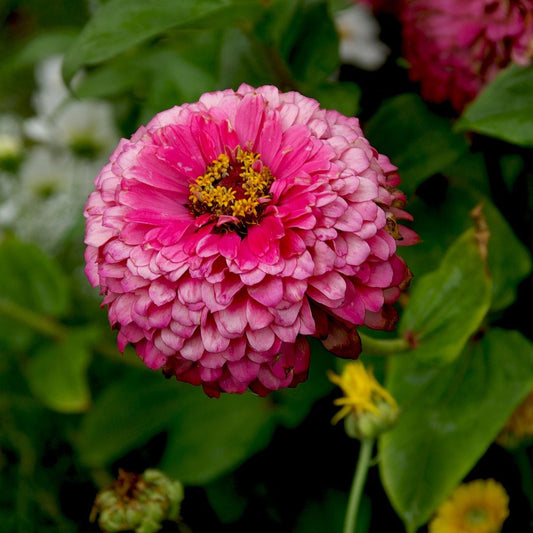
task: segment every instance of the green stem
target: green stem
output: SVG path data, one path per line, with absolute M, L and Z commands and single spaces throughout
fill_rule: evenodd
M 348 505 L 345 518 L 343 533 L 354 533 L 356 525 L 357 518 L 361 497 L 370 463 L 374 442 L 374 438 L 366 438 L 361 440 L 361 445 L 357 464 L 350 493 Z
M 0 300 L 0 314 L 18 321 L 47 336 L 58 340 L 62 340 L 66 334 L 65 328 L 56 322 L 47 317 L 26 308 L 15 303 L 4 300 Z
M 522 489 L 524 493 L 527 497 L 529 502 L 530 502 L 530 506 L 533 505 L 533 472 L 531 464 L 525 448 L 521 447 L 514 452 L 515 460 L 520 470 Z
M 359 337 L 360 335 L 363 351 L 364 353 L 370 355 L 379 355 L 383 356 L 400 354 L 410 349 L 407 339 L 401 337 L 392 339 L 380 339 L 369 336 L 359 331 Z

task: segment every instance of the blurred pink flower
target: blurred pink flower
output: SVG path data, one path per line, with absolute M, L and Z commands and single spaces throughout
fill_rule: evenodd
M 376 13 L 381 12 L 391 13 L 397 15 L 399 15 L 403 7 L 404 3 L 410 0 L 353 0 L 354 3 L 363 4 L 371 7 Z
M 438 102 L 450 100 L 454 108 L 460 112 L 496 74 L 512 62 L 528 66 L 533 56 L 533 0 L 410 0 L 405 3 L 402 17 L 404 54 L 410 65 L 409 73 L 411 80 L 420 82 L 422 96 L 429 101 Z
M 396 221 L 411 218 L 402 209 L 405 197 L 395 188 L 400 181 L 395 167 L 364 138 L 357 119 L 319 108 L 319 103 L 295 92 L 281 93 L 272 85 L 256 89 L 243 84 L 239 89 L 203 94 L 198 103 L 182 105 L 160 113 L 128 140 L 123 139 L 95 181 L 96 191 L 90 195 L 86 208 L 86 273 L 93 286 L 100 285 L 111 324 L 119 328 L 118 343 L 121 350 L 130 342 L 147 365 L 186 382 L 201 384 L 208 395 L 217 396 L 223 391 L 242 394 L 248 387 L 260 395 L 305 381 L 309 364 L 309 347 L 306 335 L 319 337 L 327 348 L 340 356 L 356 358 L 361 347 L 355 326 L 364 324 L 379 329 L 393 326 L 396 317 L 391 305 L 410 278 L 409 270 L 395 252 L 397 244 L 413 244 L 418 237 Z

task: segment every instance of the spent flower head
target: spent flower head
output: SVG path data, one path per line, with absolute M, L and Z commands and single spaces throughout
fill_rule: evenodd
M 502 485 L 492 479 L 478 480 L 458 486 L 450 497 L 437 511 L 435 516 L 429 525 L 428 533 L 499 533 L 505 520 L 509 514 L 508 504 L 509 500 L 508 496 Z
M 178 481 L 169 479 L 160 471 L 153 469 L 148 469 L 141 475 L 120 470 L 118 478 L 112 485 L 98 493 L 91 514 L 91 521 L 97 520 L 101 530 L 107 533 L 133 530 L 137 533 L 154 533 L 160 530 L 163 520 L 177 521 L 179 517 L 180 507 L 184 495 L 182 484 Z
M 340 376 L 330 370 L 327 375 L 331 381 L 342 389 L 344 396 L 335 400 L 335 405 L 343 406 L 332 420 L 333 424 L 345 418 L 345 428 L 349 436 L 356 438 L 373 438 L 392 427 L 399 414 L 397 403 L 387 390 L 376 380 L 371 369 L 366 369 L 361 361 L 352 361 L 345 364 Z

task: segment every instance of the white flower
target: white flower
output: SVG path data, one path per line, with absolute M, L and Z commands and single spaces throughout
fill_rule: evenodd
M 35 110 L 40 117 L 50 117 L 66 99 L 69 95 L 67 87 L 64 84 L 61 73 L 61 68 L 63 55 L 53 55 L 38 64 L 35 69 L 35 75 L 37 86 L 37 90 L 32 96 L 32 103 Z
M 80 221 L 84 203 L 93 186 L 93 182 L 102 161 L 94 163 L 79 159 L 68 153 L 54 151 L 44 147 L 38 147 L 29 151 L 21 166 L 17 187 L 11 191 L 11 197 L 16 206 L 16 216 L 12 222 L 12 231 L 22 239 L 35 242 L 48 251 L 54 251 L 59 244 L 76 223 Z
M 38 88 L 32 99 L 37 115 L 25 121 L 24 130 L 27 136 L 34 141 L 70 149 L 79 155 L 97 156 L 102 153 L 107 153 L 111 151 L 118 141 L 119 136 L 114 120 L 113 109 L 110 103 L 104 101 L 90 100 L 80 101 L 70 98 L 61 76 L 61 68 L 62 56 L 52 56 L 37 66 L 36 71 L 36 79 Z
M 53 126 L 53 136 L 51 140 L 61 146 L 68 147 L 76 153 L 83 155 L 87 152 L 95 154 L 103 152 L 109 153 L 119 140 L 119 135 L 115 125 L 112 106 L 107 101 L 85 100 L 83 101 L 70 101 L 60 108 L 56 115 Z
M 338 12 L 335 16 L 335 22 L 340 41 L 339 55 L 344 63 L 352 64 L 364 70 L 376 70 L 383 65 L 390 50 L 379 38 L 380 27 L 368 6 L 355 5 Z

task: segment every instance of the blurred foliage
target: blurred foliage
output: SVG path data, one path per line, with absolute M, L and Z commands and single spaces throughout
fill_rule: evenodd
M 66 1 L 8 0 L 1 3 L 0 111 L 25 119 L 35 115 L 35 67 L 54 54 L 65 54 L 62 70 L 74 100 L 104 100 L 111 104 L 118 129 L 127 137 L 159 111 L 197 98 L 204 92 L 246 84 L 275 84 L 283 90 L 295 89 L 345 114 L 365 117 L 363 127 L 372 145 L 398 165 L 421 244 L 400 250 L 415 276 L 405 300 L 398 331 L 379 336 L 385 340 L 399 337 L 409 342 L 409 349 L 384 361 L 369 357 L 403 410 L 397 427 L 379 440 L 378 468 L 371 471 L 357 532 L 422 528 L 453 488 L 468 475 L 498 476 L 511 495 L 512 511 L 503 531 L 516 531 L 532 520 L 530 447 L 522 451 L 520 466 L 502 471 L 493 455 L 510 462 L 512 452 L 494 451 L 493 440 L 515 408 L 533 387 L 533 353 L 531 325 L 533 225 L 533 119 L 531 93 L 533 67 L 510 67 L 495 79 L 459 119 L 446 107 L 424 103 L 401 65 L 397 29 L 386 16 L 381 22 L 391 53 L 383 68 L 371 73 L 341 64 L 333 14 L 344 2 L 319 0 L 70 0 Z M 0 522 L 5 532 L 98 531 L 88 520 L 94 496 L 122 468 L 138 471 L 155 467 L 182 481 L 186 488 L 182 511 L 184 522 L 194 531 L 339 531 L 357 451 L 338 426 L 331 427 L 334 393 L 325 370 L 336 367 L 335 359 L 314 342 L 309 381 L 264 399 L 249 394 L 210 400 L 199 389 L 165 379 L 144 367 L 130 348 L 121 357 L 97 295 L 83 276 L 83 219 L 81 209 L 74 213 L 68 230 L 54 246 L 46 246 L 45 227 L 39 239 L 22 238 L 16 222 L 4 222 L 10 203 L 20 192 L 24 167 L 37 141 L 27 137 L 14 167 L 0 170 L 0 371 Z M 96 174 L 106 159 L 92 159 Z

